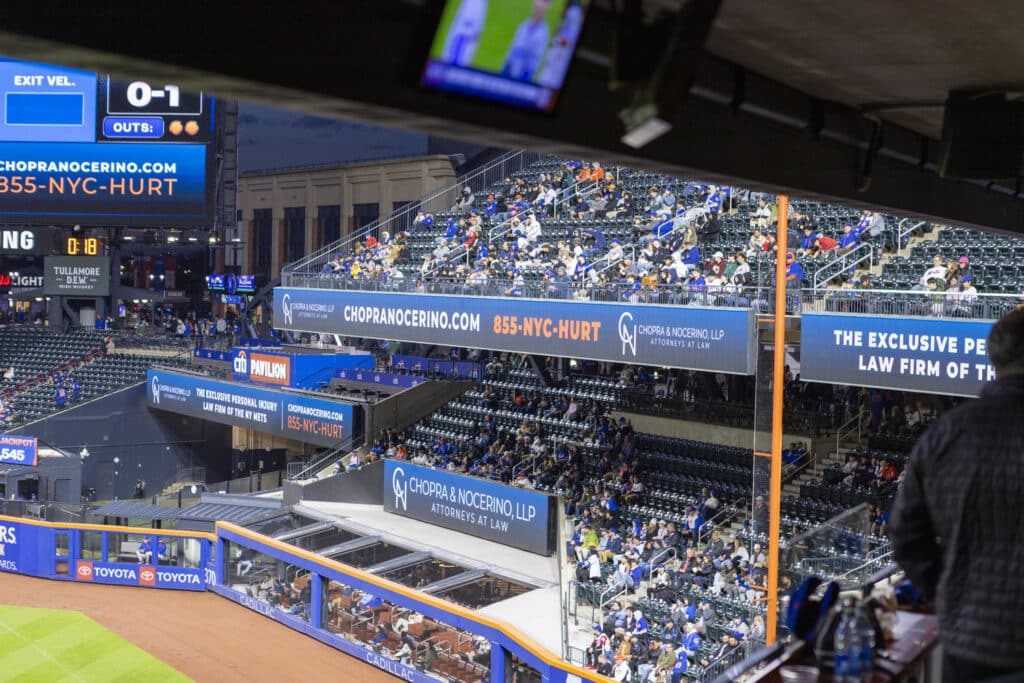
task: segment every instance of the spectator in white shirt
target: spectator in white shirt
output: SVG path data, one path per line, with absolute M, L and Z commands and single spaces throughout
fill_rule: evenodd
M 942 256 L 936 255 L 933 259 L 933 265 L 927 269 L 920 279 L 918 288 L 922 290 L 927 290 L 929 281 L 933 279 L 944 281 L 947 270 L 944 264 Z

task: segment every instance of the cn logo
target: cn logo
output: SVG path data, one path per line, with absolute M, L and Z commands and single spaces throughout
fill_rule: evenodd
M 93 578 L 93 566 L 92 562 L 87 562 L 81 561 L 77 563 L 76 574 L 76 578 L 79 580 L 91 581 Z
M 151 586 L 156 586 L 156 570 L 150 566 L 144 566 L 140 568 L 139 577 L 139 581 L 140 585 Z

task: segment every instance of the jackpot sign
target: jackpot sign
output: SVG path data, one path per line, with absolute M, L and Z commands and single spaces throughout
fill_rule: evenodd
M 353 406 L 342 402 L 305 396 L 295 393 L 218 380 L 187 374 L 150 370 L 147 374 L 147 402 L 150 407 L 203 419 L 324 446 L 334 446 L 351 436 L 353 417 Z
M 0 435 L 0 463 L 8 463 L 21 465 L 34 466 L 38 464 L 38 442 L 36 437 L 29 437 L 10 435 Z
M 554 551 L 553 498 L 543 494 L 527 491 L 487 480 L 419 466 L 403 461 L 385 460 L 384 510 L 539 554 L 549 555 Z
M 539 299 L 516 299 L 514 305 L 506 298 L 291 288 L 274 289 L 274 326 L 290 330 L 463 347 L 704 370 L 736 374 L 754 373 L 754 316 L 750 308 L 587 302 Z

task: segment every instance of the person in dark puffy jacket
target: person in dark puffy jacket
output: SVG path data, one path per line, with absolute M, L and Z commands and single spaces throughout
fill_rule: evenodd
M 994 326 L 987 340 L 988 353 L 998 379 L 985 385 L 979 398 L 944 414 L 922 435 L 912 451 L 888 526 L 896 560 L 916 587 L 936 606 L 940 641 L 944 649 L 944 682 L 973 681 L 1024 672 L 1024 583 L 1024 545 L 1020 531 L 1024 526 L 1024 367 L 1024 310 L 1008 314 Z

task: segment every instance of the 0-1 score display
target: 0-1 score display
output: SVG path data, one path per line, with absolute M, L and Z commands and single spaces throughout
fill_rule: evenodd
M 153 83 L 141 80 L 119 80 L 66 68 L 0 58 L 0 94 L 6 110 L 0 120 L 0 219 L 72 222 L 87 225 L 108 225 L 112 219 L 127 225 L 208 225 L 212 220 L 213 187 L 207 184 L 213 162 L 212 142 L 215 138 L 214 101 L 202 93 L 192 93 L 172 82 Z

